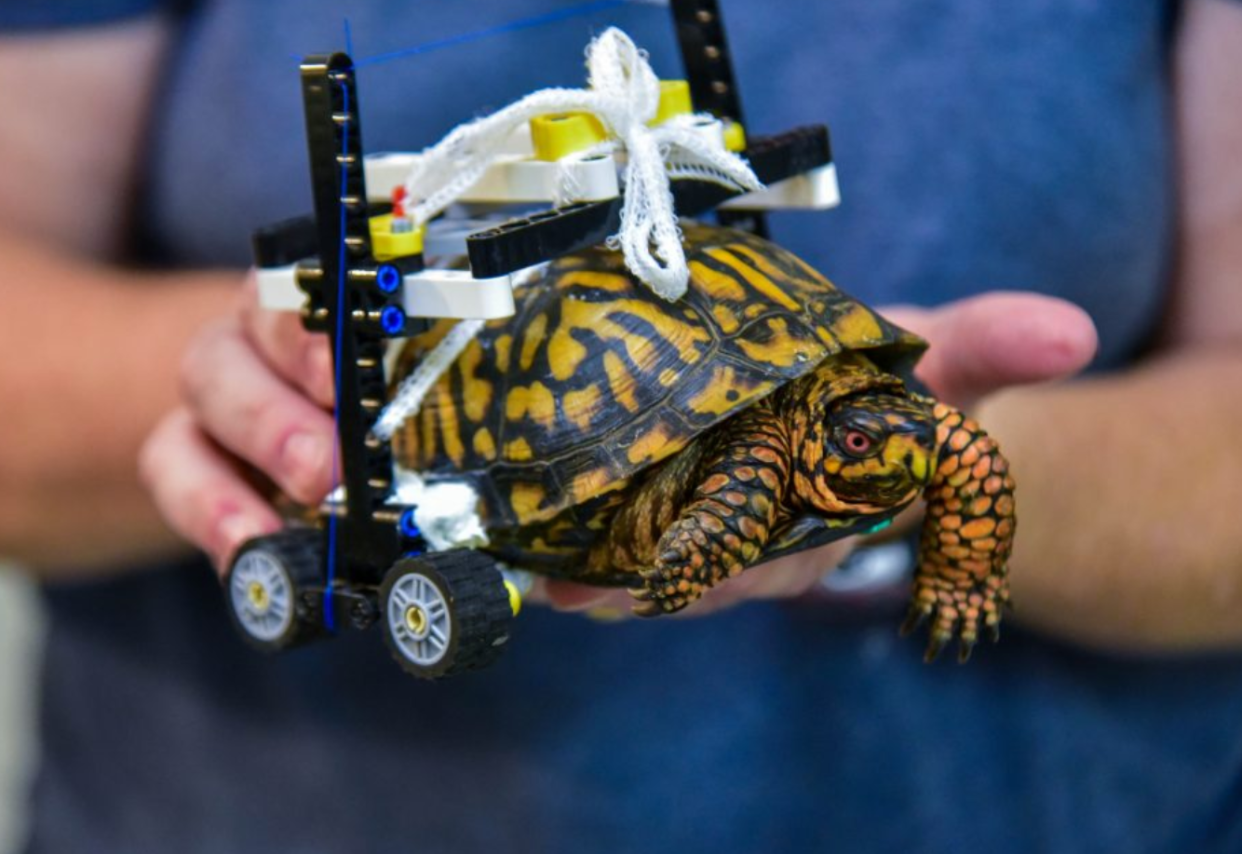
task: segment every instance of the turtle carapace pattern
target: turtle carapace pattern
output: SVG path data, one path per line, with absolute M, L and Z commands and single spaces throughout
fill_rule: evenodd
M 675 613 L 720 581 L 773 558 L 880 524 L 923 495 L 927 505 L 908 627 L 930 620 L 929 658 L 955 637 L 964 660 L 983 630 L 995 637 L 1008 595 L 1006 572 L 1015 528 L 1014 483 L 996 443 L 972 419 L 920 392 L 911 371 L 927 344 L 839 290 L 793 254 L 755 235 L 719 227 L 690 224 L 683 229 L 691 277 L 687 294 L 674 303 L 656 296 L 626 270 L 619 253 L 599 248 L 561 258 L 516 290 L 516 315 L 488 322 L 393 438 L 398 462 L 430 477 L 466 480 L 477 489 L 491 554 L 513 565 L 581 582 L 632 587 L 639 615 Z M 406 375 L 452 326 L 445 321 L 406 343 L 394 376 Z

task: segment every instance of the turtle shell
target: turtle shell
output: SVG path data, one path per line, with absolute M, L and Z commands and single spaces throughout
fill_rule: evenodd
M 714 226 L 689 225 L 683 230 L 691 278 L 686 295 L 672 303 L 655 295 L 625 269 L 620 253 L 598 248 L 563 257 L 515 292 L 516 315 L 489 322 L 427 395 L 420 410 L 394 435 L 394 451 L 401 464 L 436 478 L 466 479 L 479 491 L 484 522 L 491 530 L 541 524 L 575 508 L 615 501 L 640 472 L 678 452 L 699 435 L 841 351 L 864 350 L 884 369 L 906 377 L 926 344 L 841 291 L 790 252 L 748 233 Z M 394 375 L 404 377 L 453 325 L 448 320 L 407 342 Z

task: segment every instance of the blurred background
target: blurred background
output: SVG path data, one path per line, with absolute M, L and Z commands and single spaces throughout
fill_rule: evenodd
M 24 810 L 33 762 L 34 748 L 35 676 L 42 622 L 37 600 L 31 585 L 11 568 L 0 564 L 0 854 L 16 852 L 25 832 Z

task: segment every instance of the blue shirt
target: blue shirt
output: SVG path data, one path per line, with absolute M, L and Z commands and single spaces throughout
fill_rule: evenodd
M 1235 656 L 1145 659 L 1095 654 L 1014 628 L 965 667 L 922 665 L 920 644 L 896 639 L 901 604 L 884 599 L 846 609 L 809 603 L 753 604 L 706 619 L 604 625 L 529 608 L 504 659 L 487 672 L 433 685 L 409 680 L 390 662 L 374 632 L 267 660 L 233 637 L 210 570 L 197 565 L 49 592 L 52 617 L 44 689 L 44 764 L 37 792 L 34 851 L 435 851 L 1239 851 L 1242 843 L 1242 662 Z M 1088 308 L 1102 332 L 1098 369 L 1119 367 L 1137 355 L 1155 326 L 1168 272 L 1172 229 L 1167 58 L 1173 9 L 1162 2 L 837 0 L 724 4 L 751 132 L 822 120 L 831 123 L 845 202 L 836 212 L 777 216 L 775 236 L 868 303 L 936 302 L 999 286 L 1060 294 Z M 325 0 L 218 0 L 185 18 L 153 123 L 142 236 L 148 254 L 182 265 L 247 263 L 250 227 L 311 209 L 294 55 L 342 47 L 341 7 Z M 629 4 L 599 15 L 502 35 L 360 71 L 364 135 L 368 150 L 409 149 L 431 142 L 464 118 L 551 83 L 581 84 L 581 52 L 590 32 L 616 22 L 651 50 L 658 72 L 677 74 L 666 10 Z M 378 2 L 348 5 L 355 56 L 376 55 L 567 5 L 554 0 Z

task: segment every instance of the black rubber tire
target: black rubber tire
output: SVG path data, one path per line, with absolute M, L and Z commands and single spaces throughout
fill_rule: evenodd
M 224 579 L 224 594 L 230 619 L 240 635 L 252 646 L 262 651 L 272 653 L 293 648 L 325 637 L 329 634 L 319 618 L 317 610 L 309 616 L 300 604 L 303 590 L 309 585 L 321 583 L 323 571 L 323 546 L 322 533 L 312 529 L 291 529 L 254 538 L 244 543 L 235 556 Z M 233 590 L 234 576 L 240 564 L 256 560 L 271 561 L 268 565 L 277 568 L 289 585 L 289 605 L 291 610 L 287 622 L 273 635 L 257 634 L 238 609 L 245 606 L 240 598 L 242 592 Z
M 404 558 L 396 563 L 386 575 L 380 588 L 378 601 L 383 638 L 395 660 L 408 674 L 425 679 L 436 679 L 489 666 L 499 658 L 508 639 L 513 617 L 508 591 L 498 567 L 493 559 L 479 552 L 468 550 L 455 550 Z M 396 636 L 389 600 L 400 581 L 419 575 L 437 589 L 447 606 L 448 639 L 442 654 L 432 662 L 418 662 L 404 652 Z

